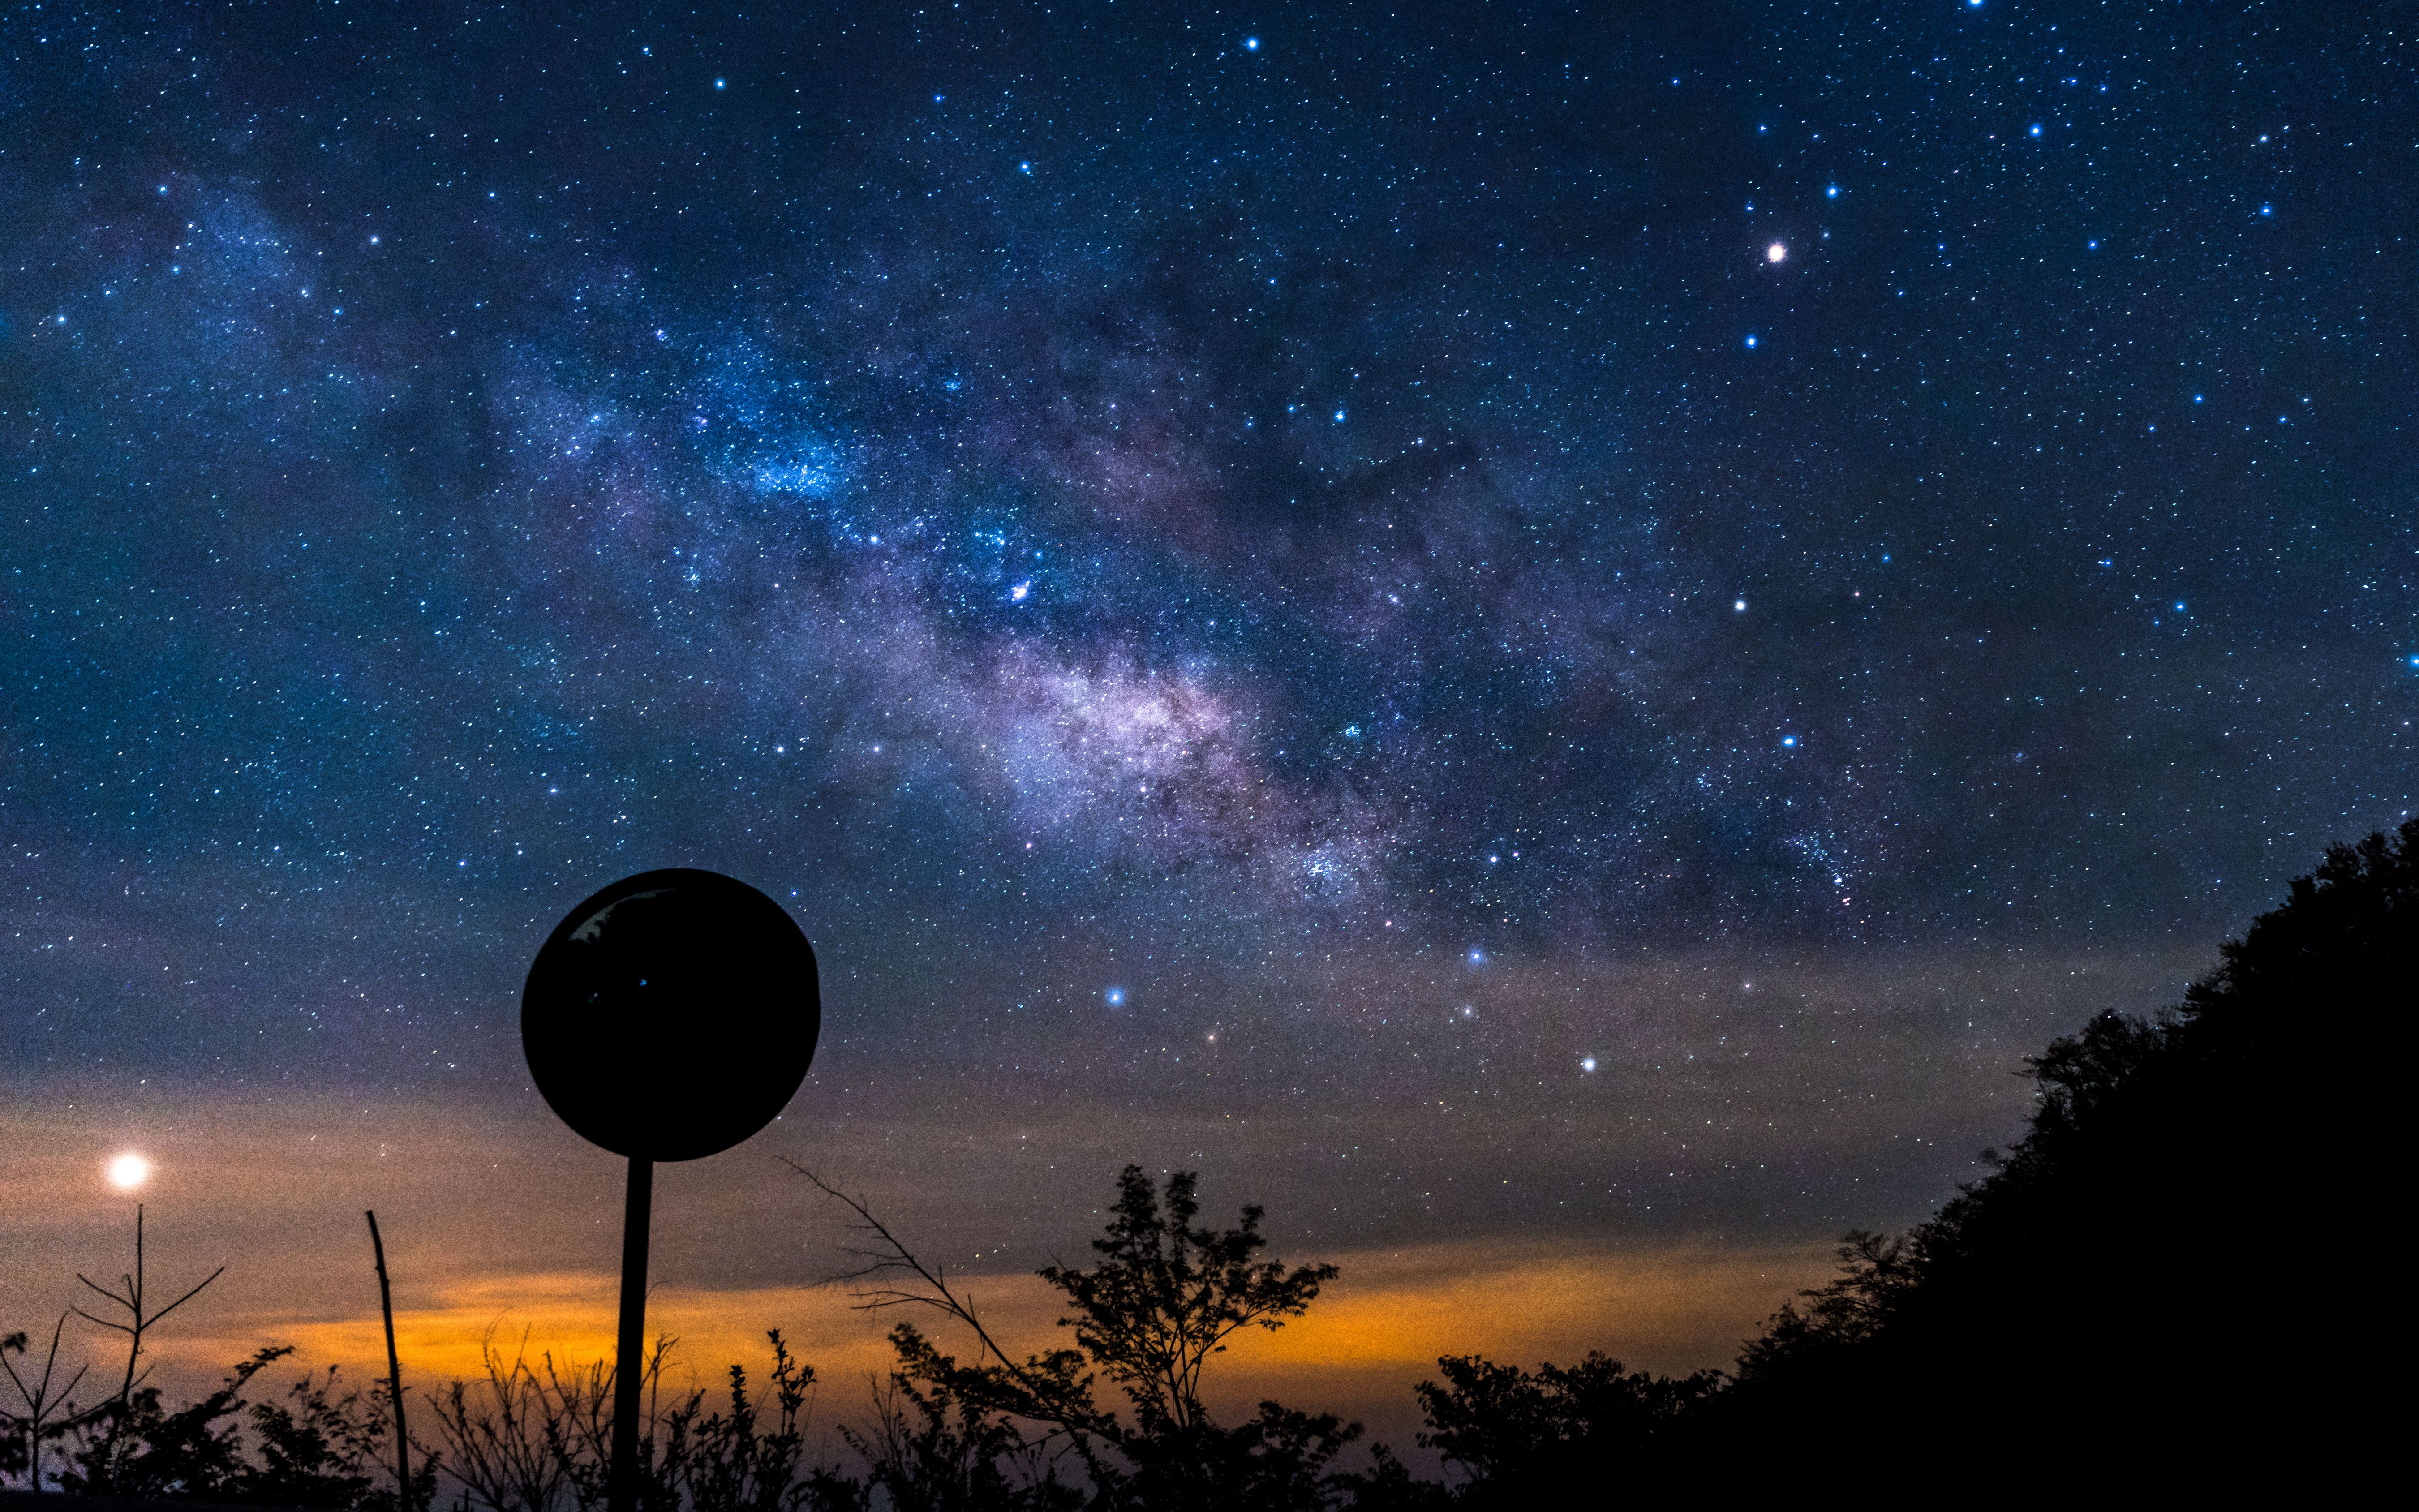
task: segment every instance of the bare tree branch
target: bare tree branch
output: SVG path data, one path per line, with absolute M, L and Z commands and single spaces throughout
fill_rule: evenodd
M 1019 1363 L 997 1342 L 974 1307 L 973 1300 L 949 1287 L 946 1267 L 927 1266 L 861 1199 L 792 1161 L 782 1162 L 831 1199 L 840 1202 L 855 1215 L 855 1228 L 876 1239 L 879 1247 L 842 1249 L 866 1263 L 827 1278 L 828 1283 L 855 1283 L 892 1274 L 911 1277 L 917 1285 L 858 1287 L 856 1309 L 872 1312 L 912 1304 L 931 1307 L 961 1322 L 974 1334 L 979 1350 L 975 1366 L 962 1367 L 957 1385 L 963 1391 L 969 1378 L 983 1375 L 982 1359 L 997 1360 L 992 1379 L 1009 1389 L 990 1405 L 1045 1427 L 1044 1442 L 1063 1434 L 1099 1487 L 1113 1484 L 1116 1478 L 1092 1447 L 1095 1437 L 1115 1443 L 1121 1438 L 1114 1414 L 1102 1413 L 1089 1397 L 1089 1375 L 1077 1379 L 1060 1359 L 1061 1369 L 1052 1372 L 1038 1356 Z M 893 1333 L 903 1353 L 909 1349 L 900 1333 Z
M 145 1331 L 199 1293 L 225 1273 L 223 1265 L 168 1305 L 156 1312 L 146 1313 L 144 1304 L 145 1274 L 144 1208 L 138 1204 L 134 1269 L 131 1273 L 121 1273 L 124 1294 L 109 1290 L 78 1272 L 76 1278 L 89 1288 L 129 1313 L 131 1324 L 112 1321 L 73 1306 L 69 1310 L 100 1327 L 130 1335 L 127 1368 L 116 1400 L 124 1403 L 142 1378 L 136 1373 Z
M 859 1287 L 856 1310 L 877 1312 L 898 1306 L 916 1304 L 932 1307 L 964 1323 L 975 1335 L 983 1352 L 1012 1370 L 1015 1364 L 994 1340 L 974 1309 L 971 1297 L 962 1298 L 948 1283 L 946 1267 L 927 1267 L 863 1201 L 786 1158 L 782 1162 L 830 1198 L 840 1201 L 857 1216 L 853 1227 L 880 1240 L 880 1249 L 846 1247 L 841 1252 L 866 1261 L 862 1266 L 826 1277 L 827 1283 L 855 1283 L 885 1275 L 904 1273 L 917 1279 L 925 1289 L 887 1287 Z

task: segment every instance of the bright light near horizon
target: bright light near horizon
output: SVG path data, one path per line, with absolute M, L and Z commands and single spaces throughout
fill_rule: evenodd
M 107 1177 L 111 1183 L 121 1190 L 132 1190 L 146 1181 L 154 1170 L 153 1163 L 131 1151 L 117 1155 L 109 1161 L 106 1167 Z
M 1784 243 L 1776 241 L 1768 245 L 1766 255 L 1769 261 L 1775 263 L 1782 262 L 1788 254 Z

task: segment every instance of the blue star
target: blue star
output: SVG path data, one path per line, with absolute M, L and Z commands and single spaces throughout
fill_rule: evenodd
M 1107 1006 L 1114 1008 L 1123 1007 L 1126 999 L 1125 990 L 1119 986 L 1113 986 L 1105 990 L 1103 996 Z

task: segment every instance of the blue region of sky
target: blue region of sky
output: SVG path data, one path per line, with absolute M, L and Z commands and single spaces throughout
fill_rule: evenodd
M 1916 1216 L 2022 1114 L 2019 1057 L 2101 1007 L 2154 1008 L 2323 848 L 2409 814 L 2419 651 L 2412 431 L 2413 27 L 2387 8 L 1986 3 L 1600 11 L 1552 8 L 857 8 L 724 15 L 617 7 L 13 8 L 0 23 L 1 1041 L 12 1092 L 336 1088 L 507 1113 L 530 1103 L 513 1007 L 533 947 L 578 897 L 647 866 L 713 866 L 782 900 L 823 954 L 829 1031 L 809 1094 L 1003 1133 L 1015 1107 L 1290 1119 L 1259 1159 L 1271 1208 L 1581 1231 L 1645 1218 L 1797 1233 Z M 1442 1182 L 1500 1157 L 1554 1180 Z

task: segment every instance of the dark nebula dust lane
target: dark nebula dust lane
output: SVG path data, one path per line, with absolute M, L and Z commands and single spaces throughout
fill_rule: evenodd
M 101 1141 L 241 1127 L 358 1143 L 331 1106 L 422 1109 L 491 1153 L 541 1142 L 513 1016 L 531 952 L 570 904 L 624 873 L 689 864 L 747 878 L 792 909 L 824 962 L 826 1041 L 812 1080 L 776 1134 L 976 1242 L 1069 1244 L 1124 1159 L 1200 1167 L 1298 1244 L 1682 1234 L 1797 1245 L 1922 1214 L 2022 1119 L 2021 1057 L 2100 1008 L 2156 1008 L 2321 849 L 2408 816 L 2419 656 L 2412 28 L 2358 8 L 1939 4 L 1696 8 L 1661 17 L 1538 7 L 1177 10 L 1103 4 L 706 16 L 642 8 L 10 8 L 0 40 L 0 1086 Z M 798 1242 L 750 1228 L 695 1276 L 774 1285 Z M 81 1193 L 114 1145 L 39 1168 Z

